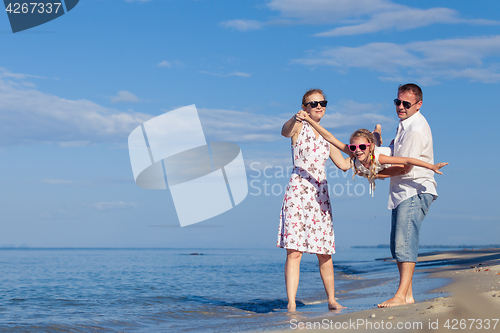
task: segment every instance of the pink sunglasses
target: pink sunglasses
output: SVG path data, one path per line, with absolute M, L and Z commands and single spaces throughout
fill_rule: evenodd
M 350 151 L 353 152 L 358 148 L 362 151 L 365 151 L 370 144 L 371 146 L 371 143 L 367 143 L 365 144 L 361 144 L 357 145 L 351 144 L 348 145 Z

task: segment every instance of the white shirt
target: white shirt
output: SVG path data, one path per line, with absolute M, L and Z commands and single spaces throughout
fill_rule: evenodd
M 393 152 L 393 156 L 404 157 L 412 157 L 429 163 L 434 164 L 432 135 L 430 127 L 422 114 L 419 111 L 412 116 L 404 120 L 400 120 L 396 137 L 394 140 Z M 425 168 L 414 166 L 410 172 L 403 175 L 391 177 L 388 209 L 394 209 L 403 201 L 413 196 L 424 193 L 429 193 L 433 195 L 435 200 L 438 197 L 436 189 L 437 184 L 434 178 L 434 171 Z

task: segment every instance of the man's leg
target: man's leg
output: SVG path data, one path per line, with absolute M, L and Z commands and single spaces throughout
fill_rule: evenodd
M 391 252 L 397 263 L 400 277 L 400 281 L 398 289 L 394 297 L 378 305 L 378 307 L 388 307 L 406 304 L 414 302 L 412 290 L 412 280 L 418 253 L 419 234 L 422 221 L 427 213 L 433 198 L 431 194 L 421 194 L 403 201 L 392 213 L 391 238 Z

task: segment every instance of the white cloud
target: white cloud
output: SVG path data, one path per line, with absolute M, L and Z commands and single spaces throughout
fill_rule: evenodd
M 398 4 L 388 0 L 311 0 L 307 1 L 299 0 L 271 0 L 266 4 L 269 9 L 280 13 L 281 17 L 266 23 L 250 20 L 236 20 L 226 21 L 221 24 L 227 27 L 231 27 L 242 31 L 260 28 L 265 24 L 297 24 L 320 25 L 338 25 L 334 28 L 314 35 L 320 37 L 327 37 L 353 35 L 372 33 L 387 30 L 395 30 L 402 31 L 437 24 L 499 25 L 499 21 L 476 19 L 463 19 L 456 10 L 448 8 L 437 8 L 421 9 Z
M 133 129 L 145 121 L 149 120 L 153 116 L 136 112 L 122 112 L 115 109 L 104 107 L 88 100 L 69 100 L 34 89 L 32 82 L 24 82 L 23 78 L 30 76 L 21 74 L 13 75 L 0 71 L 0 141 L 3 146 L 36 143 L 56 143 L 66 146 L 84 145 L 105 142 L 109 143 L 126 142 L 128 136 Z
M 165 60 L 161 62 L 158 65 L 158 67 L 166 67 L 171 68 L 172 66 L 173 65 L 169 62 Z
M 257 30 L 262 28 L 263 23 L 260 22 L 255 20 L 247 20 L 238 19 L 234 20 L 230 20 L 222 22 L 219 24 L 226 28 L 229 28 L 241 31 Z
M 140 100 L 136 95 L 131 92 L 127 91 L 119 91 L 117 95 L 112 97 L 111 98 L 111 103 L 130 102 L 139 102 Z
M 217 73 L 205 71 L 200 71 L 200 73 L 214 76 L 221 77 L 226 77 L 235 76 L 242 77 L 246 78 L 251 77 L 251 74 L 242 72 L 232 72 L 227 74 Z
M 164 61 L 160 62 L 157 66 L 159 67 L 168 68 L 183 68 L 184 66 L 184 64 L 178 60 L 172 61 L 162 60 Z
M 99 210 L 110 210 L 123 209 L 131 207 L 135 207 L 139 206 L 136 203 L 132 202 L 128 203 L 120 201 L 116 202 L 100 202 L 92 204 L 90 206 Z
M 401 31 L 413 29 L 439 23 L 455 24 L 458 23 L 467 23 L 467 20 L 459 20 L 457 11 L 446 8 L 434 8 L 425 10 L 410 8 L 402 8 L 398 10 L 374 14 L 371 18 L 359 24 L 346 26 L 335 28 L 329 31 L 316 34 L 315 36 L 322 37 L 328 37 L 363 34 L 395 29 Z
M 242 72 L 233 72 L 228 74 L 230 76 L 246 77 L 251 77 L 251 74 Z
M 44 179 L 40 180 L 41 183 L 55 185 L 72 185 L 76 183 L 75 181 L 58 179 Z
M 64 147 L 70 147 L 103 143 L 126 143 L 128 136 L 132 130 L 154 116 L 131 111 L 123 112 L 102 106 L 87 100 L 70 100 L 29 88 L 14 80 L 7 80 L 0 71 L 0 131 L 0 141 L 3 146 L 39 143 L 56 143 Z M 282 125 L 293 115 L 265 115 L 231 110 L 198 108 L 199 113 L 208 141 L 259 142 L 270 142 L 282 139 L 280 134 Z M 347 101 L 329 105 L 323 122 L 326 128 L 342 128 L 343 132 L 352 131 L 365 124 L 372 126 L 378 122 L 387 124 L 394 121 L 378 113 L 383 109 L 380 105 L 364 104 Z M 63 180 L 54 180 L 46 179 L 41 181 L 47 184 L 70 185 Z
M 500 57 L 500 36 L 482 37 L 414 42 L 404 44 L 386 43 L 372 43 L 356 47 L 343 47 L 327 48 L 318 53 L 311 51 L 309 57 L 293 61 L 309 66 L 332 66 L 343 72 L 351 68 L 362 68 L 383 73 L 385 75 L 380 79 L 387 80 L 397 79 L 401 82 L 411 78 L 432 83 L 441 78 L 466 78 L 472 81 L 491 82 L 500 82 L 500 64 L 488 62 L 490 57 Z
M 281 129 L 284 123 L 293 116 L 293 114 L 279 115 L 280 116 L 265 115 L 239 111 L 218 109 L 206 109 L 200 108 L 198 110 L 206 136 L 208 141 L 253 142 L 271 142 L 283 139 L 281 133 Z M 342 133 L 348 133 L 352 132 L 360 127 L 373 126 L 378 123 L 385 125 L 392 125 L 396 122 L 391 118 L 378 113 L 384 108 L 380 105 L 368 104 L 363 104 L 352 101 L 342 101 L 337 104 L 330 104 L 322 121 L 322 125 L 328 129 L 342 129 Z
M 341 20 L 363 17 L 374 13 L 400 9 L 406 7 L 384 0 L 310 0 L 306 1 L 300 0 L 272 0 L 266 5 L 272 10 L 279 11 L 284 17 L 297 20 L 301 23 L 306 24 L 312 24 L 337 23 Z

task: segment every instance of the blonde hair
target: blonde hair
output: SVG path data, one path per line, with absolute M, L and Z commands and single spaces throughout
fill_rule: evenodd
M 350 143 L 355 138 L 361 137 L 366 139 L 371 145 L 369 146 L 370 152 L 370 163 L 368 179 L 374 179 L 377 175 L 375 171 L 376 166 L 374 162 L 374 157 L 375 159 L 374 152 L 375 142 L 373 133 L 366 129 L 359 129 L 352 134 L 350 138 Z M 353 180 L 358 171 L 355 162 L 355 158 L 354 154 L 351 158 L 351 166 L 353 169 Z
M 326 99 L 326 97 L 322 90 L 317 88 L 313 89 L 311 89 L 306 92 L 303 96 L 302 100 L 302 104 L 303 106 L 306 102 L 307 97 L 315 93 L 319 93 L 324 97 L 322 98 Z

